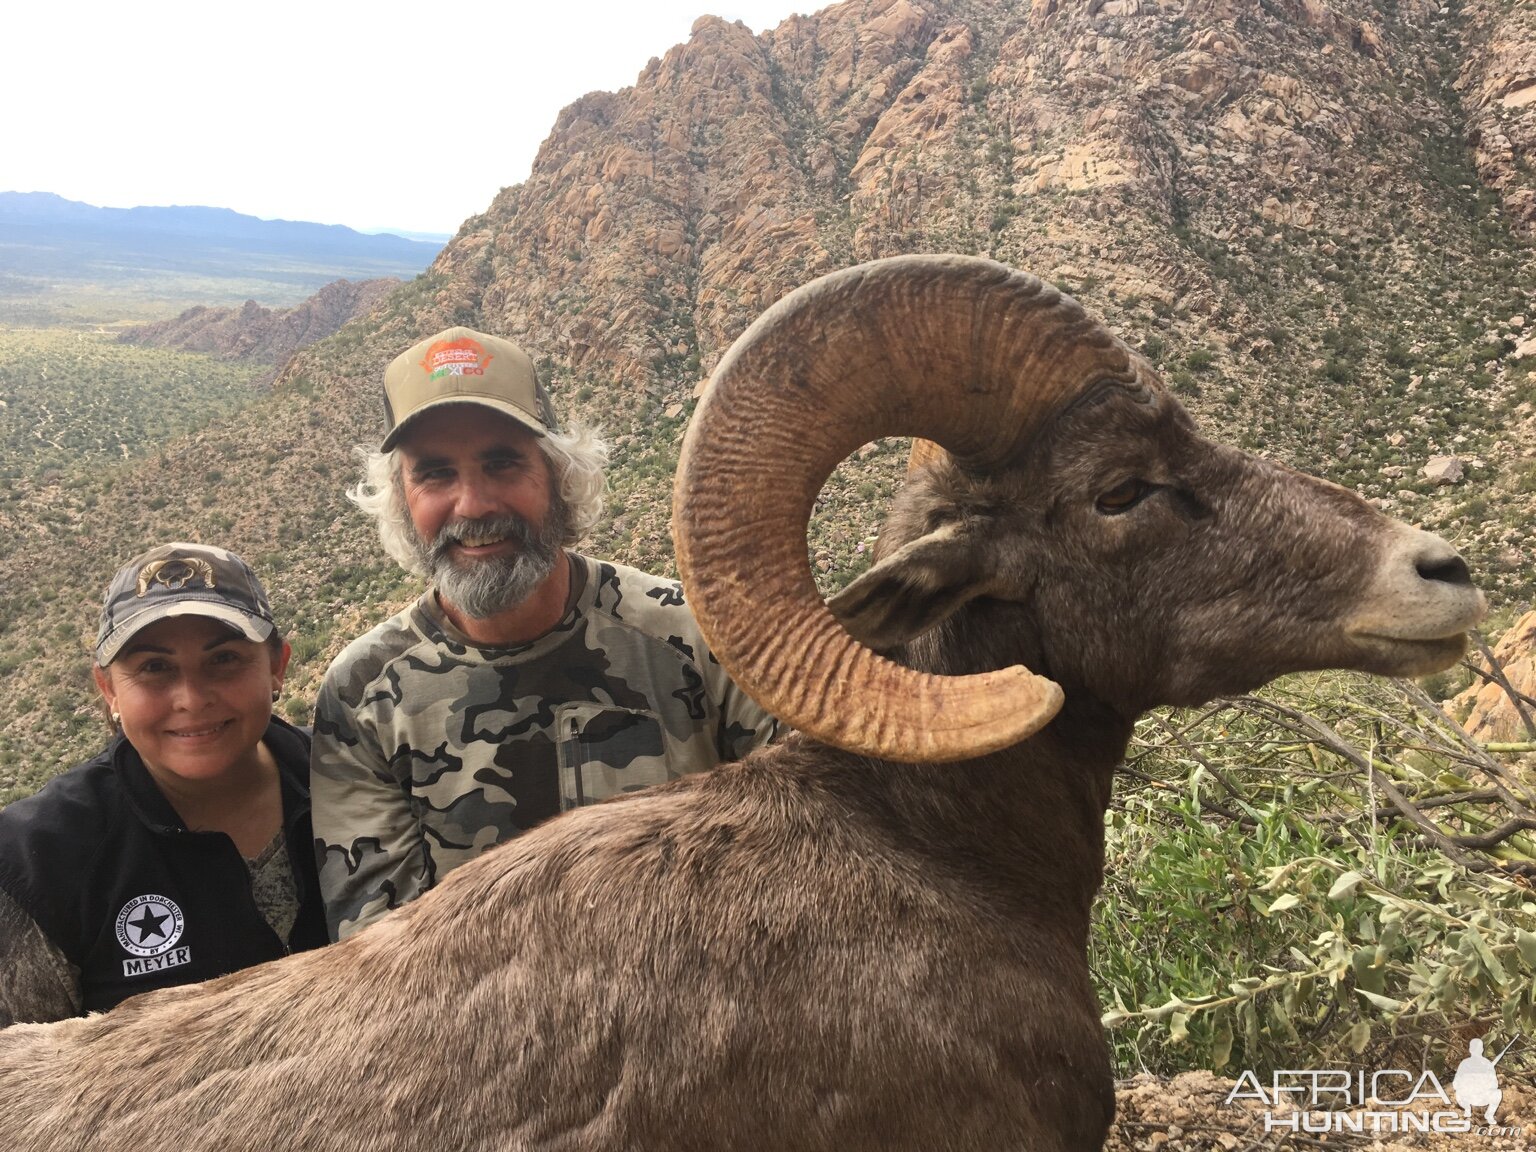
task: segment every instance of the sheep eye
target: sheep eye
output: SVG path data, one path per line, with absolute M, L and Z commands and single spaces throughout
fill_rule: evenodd
M 1096 502 L 1096 508 L 1101 514 L 1114 515 L 1128 510 L 1140 502 L 1154 490 L 1154 486 L 1140 479 L 1132 478 L 1119 484 L 1100 495 Z

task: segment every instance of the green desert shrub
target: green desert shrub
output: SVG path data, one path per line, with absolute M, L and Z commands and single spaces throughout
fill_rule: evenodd
M 1106 880 L 1091 939 L 1092 964 L 1120 1071 L 1155 1070 L 1347 1067 L 1366 1058 L 1454 1059 L 1466 1034 L 1530 1035 L 1536 1027 L 1536 841 L 1528 830 L 1511 830 L 1500 788 L 1517 804 L 1534 801 L 1505 763 L 1464 737 L 1417 686 L 1332 675 L 1291 678 L 1258 697 L 1222 702 L 1196 715 L 1153 716 L 1142 722 L 1127 768 L 1129 780 L 1106 817 Z M 1511 1058 L 1511 1070 L 1532 1064 L 1524 1055 Z

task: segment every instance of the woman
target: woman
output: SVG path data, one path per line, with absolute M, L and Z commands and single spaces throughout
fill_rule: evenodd
M 198 981 L 327 942 L 308 817 L 308 734 L 272 715 L 291 650 L 274 626 L 267 596 L 252 570 L 230 551 L 174 542 L 149 550 L 118 571 L 108 590 L 95 647 L 93 674 L 117 735 L 98 757 L 50 781 L 38 794 L 0 810 L 0 1024 L 57 1019 L 110 1008 L 139 991 Z

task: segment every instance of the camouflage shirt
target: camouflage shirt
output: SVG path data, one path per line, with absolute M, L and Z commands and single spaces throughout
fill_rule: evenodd
M 351 644 L 329 668 L 317 700 L 311 774 L 313 820 L 328 922 L 333 937 L 344 937 L 433 886 L 444 873 L 559 812 L 741 757 L 773 736 L 775 722 L 733 684 L 707 649 L 677 583 L 617 565 L 573 555 L 581 587 L 557 627 L 528 645 L 504 649 L 476 648 L 439 619 L 432 593 Z

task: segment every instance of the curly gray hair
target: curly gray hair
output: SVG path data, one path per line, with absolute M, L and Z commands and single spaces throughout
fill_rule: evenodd
M 604 471 L 608 457 L 608 445 L 590 429 L 577 425 L 567 431 L 545 435 L 537 439 L 557 480 L 557 492 L 567 508 L 569 529 L 560 546 L 572 547 L 595 526 L 601 515 L 608 488 Z M 360 445 L 355 451 L 363 459 L 364 479 L 346 492 L 348 499 L 375 520 L 385 551 L 407 571 L 426 577 L 419 541 L 405 499 L 399 449 L 383 452 Z

